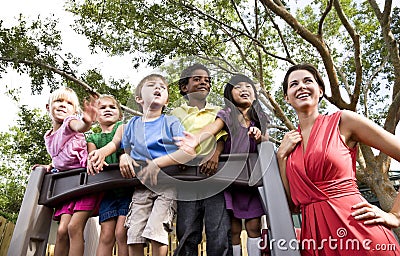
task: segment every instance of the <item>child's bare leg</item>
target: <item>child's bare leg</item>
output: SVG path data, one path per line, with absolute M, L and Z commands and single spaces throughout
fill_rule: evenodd
M 61 217 L 57 231 L 56 243 L 55 245 L 54 254 L 55 256 L 59 256 L 68 255 L 69 246 L 68 225 L 72 216 L 73 215 L 66 214 L 62 214 Z
M 118 256 L 128 256 L 127 234 L 127 230 L 124 226 L 125 221 L 126 217 L 124 216 L 118 216 L 115 229 L 115 236 L 117 241 L 118 247 Z
M 248 237 L 252 238 L 256 238 L 261 236 L 261 218 L 255 218 L 251 219 L 248 219 L 245 221 L 245 225 L 248 236 Z
M 242 220 L 234 217 L 232 215 L 231 220 L 231 236 L 232 242 L 233 256 L 237 256 L 242 255 L 241 245 L 241 241 L 240 237 L 242 229 Z
M 238 219 L 234 217 L 231 218 L 231 223 L 232 245 L 240 245 L 241 242 L 240 237 L 242 229 L 242 223 L 241 219 Z
M 152 256 L 166 256 L 168 252 L 168 245 L 163 244 L 153 240 L 151 240 L 152 250 Z
M 78 211 L 73 214 L 70 222 L 68 226 L 68 230 L 70 241 L 70 246 L 69 255 L 72 256 L 76 256 L 83 255 L 84 251 L 84 239 L 83 234 L 86 223 L 88 219 L 91 215 L 91 211 Z
M 129 252 L 129 256 L 144 256 L 144 244 L 132 244 L 128 245 Z
M 114 246 L 115 242 L 115 235 L 114 235 L 116 224 L 117 222 L 115 218 L 113 218 L 108 220 L 101 223 L 101 230 L 99 239 L 99 243 L 97 249 L 96 255 L 99 256 L 107 256 L 112 255 L 112 250 Z
M 260 256 L 261 254 L 260 248 L 259 244 L 261 240 L 261 218 L 252 218 L 254 219 L 249 219 L 245 221 L 246 230 L 248 235 L 247 244 L 247 250 L 249 255 Z

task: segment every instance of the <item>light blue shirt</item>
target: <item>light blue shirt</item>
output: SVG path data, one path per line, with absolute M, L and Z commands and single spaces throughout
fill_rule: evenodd
M 145 159 L 154 159 L 161 156 L 175 152 L 178 149 L 173 138 L 177 136 L 183 136 L 184 128 L 178 118 L 172 116 L 162 115 L 154 121 L 143 122 L 141 117 L 136 116 L 131 119 L 126 126 L 123 137 L 122 143 L 125 149 L 131 150 L 130 155 L 135 161 L 145 161 Z

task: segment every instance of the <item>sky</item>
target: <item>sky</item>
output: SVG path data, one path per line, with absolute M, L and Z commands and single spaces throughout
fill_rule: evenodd
M 14 0 L 11 4 L 3 5 L 0 9 L 0 19 L 3 20 L 3 27 L 7 27 L 14 24 L 21 12 L 28 20 L 35 19 L 39 14 L 42 17 L 47 17 L 54 13 L 56 17 L 61 17 L 57 28 L 62 29 L 63 47 L 63 51 L 73 53 L 74 55 L 82 58 L 81 70 L 87 70 L 93 68 L 100 69 L 106 79 L 110 77 L 124 79 L 135 85 L 139 79 L 152 71 L 150 69 L 137 71 L 132 66 L 130 56 L 110 57 L 105 54 L 99 54 L 95 56 L 91 56 L 88 47 L 88 40 L 82 36 L 76 34 L 70 27 L 73 22 L 73 16 L 69 13 L 64 11 L 63 6 L 63 1 L 49 0 Z M 2 108 L 6 110 L 2 112 L 0 127 L 0 132 L 7 131 L 10 126 L 15 125 L 18 109 L 17 104 L 10 99 L 6 94 L 6 86 L 10 88 L 17 88 L 22 87 L 21 102 L 32 108 L 39 108 L 45 111 L 45 106 L 49 93 L 46 87 L 41 95 L 32 96 L 30 92 L 30 80 L 28 76 L 22 76 L 11 70 L 0 79 L 0 100 Z M 400 163 L 394 163 L 393 168 L 400 170 Z M 400 135 L 400 124 L 395 134 Z M 296 4 L 300 4 L 300 1 L 295 1 Z M 301 4 L 306 3 L 302 0 Z
M 0 19 L 3 20 L 3 27 L 7 27 L 15 24 L 20 12 L 29 20 L 35 19 L 39 14 L 42 17 L 50 17 L 51 14 L 55 14 L 55 17 L 61 17 L 57 28 L 62 30 L 63 46 L 63 53 L 71 52 L 76 56 L 82 58 L 82 64 L 79 69 L 83 71 L 94 68 L 100 69 L 106 79 L 112 77 L 120 79 L 125 79 L 133 84 L 137 84 L 138 80 L 143 76 L 150 72 L 150 69 L 138 71 L 132 67 L 130 56 L 110 57 L 105 54 L 100 54 L 92 57 L 88 48 L 88 40 L 82 36 L 76 34 L 70 27 L 73 22 L 73 17 L 70 13 L 63 11 L 63 1 L 47 0 L 14 0 L 12 4 L 4 5 L 0 8 Z M 17 88 L 22 87 L 21 102 L 32 108 L 39 108 L 45 110 L 45 106 L 49 93 L 48 88 L 45 88 L 42 95 L 32 96 L 30 90 L 30 80 L 27 75 L 21 76 L 11 69 L 0 80 L 0 100 L 2 108 L 8 110 L 3 112 L 0 124 L 0 132 L 7 131 L 10 126 L 14 125 L 17 117 L 18 107 L 6 94 L 6 86 L 9 88 Z

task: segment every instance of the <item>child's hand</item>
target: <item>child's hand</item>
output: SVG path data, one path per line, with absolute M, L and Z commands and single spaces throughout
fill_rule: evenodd
M 214 152 L 214 153 L 209 160 L 201 165 L 200 166 L 200 173 L 205 174 L 208 176 L 215 174 L 217 170 L 219 161 L 219 156 L 220 154 L 216 152 Z
M 88 157 L 87 168 L 87 173 L 90 175 L 94 175 L 97 173 L 98 173 L 103 170 L 103 167 L 104 165 L 108 166 L 108 165 L 105 161 L 105 156 L 102 152 L 101 149 L 97 149 L 99 150 L 95 150 L 89 153 Z
M 175 143 L 179 148 L 185 152 L 190 155 L 194 155 L 196 154 L 196 150 L 195 149 L 199 144 L 199 140 L 194 134 L 187 132 L 184 131 L 184 137 L 174 137 L 174 140 L 176 140 L 176 143 Z
M 225 140 L 218 140 L 216 144 L 215 150 L 209 153 L 207 157 L 206 155 L 207 162 L 203 163 L 205 164 L 200 165 L 200 173 L 202 173 L 208 175 L 208 176 L 213 175 L 217 172 L 219 160 L 219 158 L 224 149 Z M 211 156 L 209 159 L 208 156 L 211 155 Z
M 254 126 L 250 127 L 249 128 L 248 135 L 256 140 L 257 143 L 261 141 L 261 137 L 262 133 L 261 133 L 260 129 Z
M 48 165 L 36 164 L 34 165 L 33 165 L 31 169 L 34 170 L 38 167 L 42 167 L 45 168 L 46 172 L 51 172 L 52 168 L 53 168 L 51 164 Z
M 90 101 L 85 100 L 83 104 L 84 108 L 82 121 L 83 120 L 86 123 L 91 124 L 97 120 L 98 110 L 98 99 L 92 96 L 90 96 Z
M 131 158 L 129 154 L 124 153 L 124 154 L 121 155 L 119 160 L 119 164 L 121 175 L 125 178 L 132 178 L 136 176 L 136 174 L 134 170 L 134 166 L 139 168 L 139 164 L 138 164 Z
M 150 181 L 150 185 L 152 186 L 157 185 L 157 178 L 158 174 L 160 171 L 160 169 L 154 161 L 147 159 L 146 158 L 147 166 L 143 168 L 142 169 L 139 175 L 139 177 L 140 181 L 144 184 L 146 183 L 149 178 Z
M 207 162 L 206 162 L 200 166 L 200 172 L 209 176 L 214 174 L 216 173 L 218 168 L 219 158 L 224 148 L 224 146 L 225 142 L 222 140 L 218 140 L 220 141 L 217 141 L 216 147 L 214 151 L 209 154 L 212 154 L 211 158 L 208 159 Z

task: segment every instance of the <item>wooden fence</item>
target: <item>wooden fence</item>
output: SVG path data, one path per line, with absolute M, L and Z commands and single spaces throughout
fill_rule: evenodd
M 169 237 L 169 239 L 168 256 L 172 256 L 174 251 L 175 250 L 177 245 L 175 233 L 171 233 Z M 242 247 L 243 252 L 242 253 L 243 256 L 248 256 L 247 254 L 247 250 L 246 245 L 247 235 L 245 231 L 242 231 L 241 237 Z M 205 235 L 203 232 L 203 240 L 201 244 L 199 244 L 199 255 L 197 256 L 206 256 L 206 248 Z M 54 245 L 48 245 L 47 248 L 46 256 L 53 256 L 54 254 Z M 145 248 L 145 256 L 151 256 L 151 246 Z M 118 256 L 116 246 L 115 246 L 113 251 L 113 255 L 111 256 Z
M 0 216 L 0 256 L 6 256 L 14 229 L 15 225 L 14 223 L 10 222 L 6 219 L 4 217 Z
M 10 222 L 6 219 L 0 215 L 0 256 L 6 256 L 14 229 L 15 225 L 14 223 Z M 177 246 L 177 240 L 176 236 L 175 225 L 174 226 L 174 230 L 170 233 L 169 237 L 168 256 L 172 256 L 174 251 Z M 247 234 L 244 229 L 241 234 L 242 254 L 243 256 L 247 256 L 247 250 L 246 246 Z M 204 231 L 203 233 L 203 239 L 199 246 L 199 252 L 198 256 L 206 256 L 206 241 Z M 54 256 L 54 244 L 48 244 L 47 247 L 46 256 Z M 145 256 L 151 256 L 151 245 L 145 248 Z M 116 245 L 113 251 L 113 256 L 118 256 Z M 50 241 L 54 242 L 55 238 L 54 236 Z M 50 237 L 52 236 L 50 233 Z
M 4 217 L 0 216 L 0 256 L 6 256 L 9 246 L 12 235 L 14 230 L 15 224 L 6 220 Z M 172 256 L 174 251 L 177 246 L 177 241 L 175 232 L 172 232 L 169 236 L 168 256 Z M 199 256 L 206 256 L 206 246 L 205 235 L 203 232 L 203 240 L 201 244 L 199 244 Z M 243 256 L 247 256 L 246 250 L 246 246 L 247 234 L 243 229 L 241 236 L 243 252 Z M 47 249 L 46 256 L 54 256 L 54 245 L 48 243 Z M 151 246 L 145 247 L 145 256 L 151 256 Z M 116 247 L 115 245 L 114 250 L 113 256 L 118 256 Z

